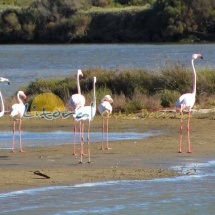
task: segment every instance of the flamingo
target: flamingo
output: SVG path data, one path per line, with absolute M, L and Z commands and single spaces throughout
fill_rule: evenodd
M 5 111 L 3 98 L 2 95 L 1 90 L 0 92 L 0 96 L 2 109 L 0 113 L 0 117 L 2 117 L 3 116 Z M 0 77 L 0 82 L 7 82 L 8 84 L 9 86 L 10 84 L 9 79 L 5 79 L 7 78 Z
M 19 120 L 19 138 L 20 152 L 23 152 L 22 148 L 21 137 L 21 119 L 23 116 L 25 112 L 25 106 L 23 102 L 20 97 L 23 97 L 25 99 L 27 98 L 24 92 L 22 91 L 18 91 L 17 96 L 18 103 L 14 104 L 11 108 L 11 112 L 10 116 L 13 117 L 13 136 L 12 147 L 11 151 L 14 152 L 16 151 L 14 151 L 14 147 L 15 131 L 16 121 Z M 18 117 L 18 119 L 15 118 Z
M 88 133 L 87 137 L 88 145 L 88 163 L 91 163 L 90 156 L 90 150 L 89 146 L 90 142 L 90 134 L 89 136 L 90 128 L 90 122 L 93 120 L 96 113 L 96 96 L 95 89 L 96 77 L 93 77 L 93 101 L 89 106 L 85 106 L 78 109 L 73 116 L 75 121 L 79 121 L 83 123 L 81 124 L 80 129 L 80 140 L 81 144 L 80 157 L 80 162 L 78 163 L 83 163 L 82 157 L 83 155 L 83 145 L 84 137 L 83 139 L 84 127 L 84 121 L 88 120 Z
M 104 150 L 103 144 L 104 130 L 104 120 L 106 117 L 106 136 L 107 134 L 106 139 L 106 149 L 110 149 L 108 145 L 108 125 L 109 117 L 112 112 L 112 108 L 111 104 L 113 103 L 113 100 L 110 95 L 105 95 L 102 99 L 100 105 L 98 106 L 98 110 L 102 117 L 102 137 L 101 150 Z
M 82 94 L 81 96 L 81 91 L 79 79 L 79 76 L 82 76 L 83 78 L 83 74 L 81 70 L 78 70 L 77 75 L 77 86 L 78 92 L 77 94 L 73 94 L 70 98 L 69 102 L 71 107 L 74 112 L 76 112 L 79 108 L 84 107 L 85 103 L 85 98 Z M 73 155 L 76 155 L 75 151 L 76 139 L 76 122 L 74 119 L 74 138 L 73 151 Z M 81 120 L 79 125 L 80 127 L 81 125 Z
M 187 126 L 188 144 L 188 153 L 191 153 L 190 142 L 190 115 L 192 107 L 194 106 L 196 93 L 196 73 L 194 65 L 194 60 L 199 58 L 203 59 L 203 58 L 201 54 L 194 54 L 193 53 L 191 62 L 193 71 L 193 89 L 191 93 L 187 93 L 180 96 L 178 100 L 176 102 L 176 111 L 178 107 L 179 108 L 179 112 L 181 116 L 180 125 L 180 138 L 179 149 L 179 153 L 182 153 L 182 125 L 183 111 L 184 109 L 188 109 L 188 119 Z

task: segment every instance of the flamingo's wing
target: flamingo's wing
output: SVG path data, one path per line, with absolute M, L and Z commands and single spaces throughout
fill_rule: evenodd
M 89 120 L 91 115 L 91 106 L 86 106 L 82 107 L 78 109 L 77 110 L 73 116 L 76 121 L 85 120 Z
M 10 113 L 11 117 L 13 117 L 19 115 L 22 117 L 24 115 L 25 111 L 25 105 L 23 104 L 14 104 L 13 106 L 12 104 L 11 111 L 11 115 Z
M 70 103 L 71 108 L 75 111 L 82 107 L 84 107 L 85 103 L 85 97 L 83 95 L 79 94 L 75 94 L 71 96 L 69 101 Z
M 191 93 L 186 93 L 179 97 L 178 101 L 177 99 L 175 106 L 176 104 L 176 107 L 184 109 L 187 108 L 188 108 L 190 111 L 193 106 L 194 106 L 195 100 L 195 95 Z
M 111 114 L 112 112 L 112 107 L 110 103 L 106 101 L 102 102 L 98 107 L 98 110 L 101 115 L 103 115 L 106 111 L 106 113 Z

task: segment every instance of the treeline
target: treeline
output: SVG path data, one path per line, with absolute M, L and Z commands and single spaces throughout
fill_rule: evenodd
M 85 97 L 88 105 L 92 100 L 92 89 L 93 85 L 92 80 L 93 75 L 97 77 L 96 90 L 97 101 L 99 102 L 102 97 L 106 94 L 110 94 L 114 100 L 114 112 L 130 113 L 137 112 L 143 109 L 146 109 L 150 111 L 157 110 L 161 107 L 165 108 L 174 107 L 176 99 L 183 93 L 191 92 L 192 88 L 192 71 L 186 68 L 182 65 L 167 66 L 159 73 L 155 73 L 152 71 L 146 71 L 142 69 L 128 69 L 124 70 L 112 69 L 89 69 L 83 70 L 84 77 L 80 79 L 82 93 Z M 65 106 L 69 108 L 68 100 L 71 95 L 77 93 L 76 74 L 72 77 L 44 80 L 46 79 L 39 79 L 30 83 L 28 86 L 23 89 L 28 96 L 28 102 L 30 105 L 36 96 L 42 93 L 53 93 L 61 98 L 64 102 Z M 200 69 L 197 74 L 197 88 L 196 105 L 202 108 L 215 106 L 215 74 L 213 70 L 207 69 Z
M 109 43 L 132 42 L 167 42 L 190 41 L 215 41 L 215 0 L 150 0 L 70 0 L 35 0 L 29 7 L 20 9 L 7 9 L 1 12 L 0 17 L 0 43 L 85 43 Z M 116 5 L 139 5 L 138 7 L 125 9 L 120 8 L 116 10 Z M 96 11 L 95 7 L 104 8 Z

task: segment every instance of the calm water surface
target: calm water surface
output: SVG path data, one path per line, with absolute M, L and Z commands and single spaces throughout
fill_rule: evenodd
M 204 56 L 204 60 L 197 63 L 199 67 L 204 67 L 215 68 L 215 44 L 203 44 L 181 45 L 154 45 L 132 44 L 121 45 L 116 44 L 112 45 L 99 45 L 95 44 L 91 45 L 84 45 L 0 45 L 0 76 L 6 77 L 11 80 L 11 86 L 1 86 L 4 95 L 11 95 L 22 86 L 38 78 L 64 77 L 76 74 L 77 69 L 94 68 L 140 68 L 151 69 L 158 71 L 164 66 L 167 61 L 170 63 L 175 63 L 179 62 L 190 67 L 190 61 L 192 53 L 200 53 Z
M 214 178 L 215 174 L 215 161 L 198 163 L 183 163 L 183 165 L 172 167 L 172 168 L 182 172 L 184 176 L 173 178 L 133 181 L 113 181 L 94 183 L 89 183 L 72 186 L 67 186 L 49 187 L 17 191 L 0 194 L 0 214 L 29 215 L 27 214 L 61 215 L 67 214 L 82 215 L 96 214 L 105 215 L 128 215 L 133 214 L 138 215 L 143 214 L 152 215 L 150 214 L 161 215 L 187 215 L 214 215 L 215 207 L 215 182 Z
M 43 147 L 57 145 L 72 144 L 74 136 L 73 137 L 73 132 L 62 131 L 58 130 L 60 131 L 48 132 L 29 132 L 23 131 L 22 133 L 22 137 L 23 147 L 30 146 L 30 147 L 37 146 L 41 146 Z M 153 130 L 155 131 L 141 132 L 143 133 L 131 132 L 109 132 L 109 141 L 129 140 L 142 139 L 148 138 L 154 136 L 162 135 L 165 133 L 158 130 Z M 0 131 L 0 149 L 11 149 L 12 135 L 12 131 Z M 102 140 L 102 136 L 101 132 L 90 132 L 90 138 L 91 142 L 99 142 Z M 19 135 L 17 131 L 15 135 L 16 141 L 17 142 L 16 147 L 18 147 L 18 145 Z M 84 133 L 84 138 L 86 143 L 87 137 L 87 133 Z M 78 139 L 78 135 L 80 134 L 77 134 L 77 141 Z

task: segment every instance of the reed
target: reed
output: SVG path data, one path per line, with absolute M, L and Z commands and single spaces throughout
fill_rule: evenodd
M 181 65 L 174 65 L 163 68 L 158 74 L 153 71 L 146 71 L 143 69 L 105 69 L 99 68 L 83 70 L 84 76 L 80 81 L 82 92 L 85 96 L 88 104 L 92 101 L 92 77 L 96 75 L 97 79 L 96 87 L 97 93 L 97 100 L 99 101 L 103 95 L 110 94 L 114 100 L 114 111 L 116 112 L 129 113 L 141 111 L 143 109 L 152 110 L 156 110 L 162 107 L 169 108 L 173 108 L 176 100 L 180 94 L 191 91 L 192 87 L 192 71 Z M 32 82 L 27 86 L 24 89 L 29 98 L 30 103 L 36 95 L 43 93 L 52 92 L 61 98 L 67 107 L 69 105 L 68 100 L 70 95 L 77 93 L 76 76 L 71 76 L 71 77 L 52 79 L 48 80 L 42 79 L 38 79 Z M 215 105 L 215 73 L 210 69 L 199 69 L 197 75 L 197 100 L 196 105 L 200 107 L 211 107 Z

